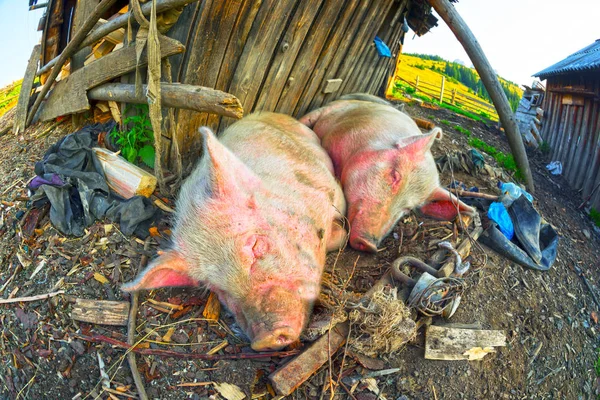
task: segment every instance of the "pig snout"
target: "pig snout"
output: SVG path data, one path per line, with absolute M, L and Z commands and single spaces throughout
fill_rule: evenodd
M 374 235 L 354 234 L 356 235 L 351 235 L 350 239 L 350 243 L 353 248 L 361 251 L 373 253 L 377 252 L 378 239 Z
M 382 240 L 393 228 L 396 222 L 405 213 L 404 209 L 399 215 L 388 215 L 383 207 L 368 211 L 360 210 L 350 215 L 349 220 L 351 228 L 349 241 L 352 248 L 365 252 L 376 253 L 379 245 Z
M 278 350 L 298 340 L 306 321 L 310 306 L 308 302 L 301 298 L 298 294 L 283 287 L 273 287 L 256 300 L 256 306 L 251 307 L 244 312 L 252 342 L 251 347 L 256 351 L 265 351 Z

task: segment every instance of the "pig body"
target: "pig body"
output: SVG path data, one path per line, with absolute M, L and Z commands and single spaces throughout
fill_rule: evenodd
M 424 214 L 441 219 L 453 219 L 460 209 L 461 213 L 472 214 L 474 210 L 440 187 L 438 172 L 430 149 L 435 139 L 441 138 L 442 132 L 438 127 L 423 135 L 414 121 L 407 115 L 394 108 L 384 100 L 365 94 L 355 94 L 333 102 L 304 116 L 300 121 L 315 131 L 332 160 L 336 176 L 340 179 L 348 205 L 348 219 L 350 223 L 350 244 L 355 249 L 374 252 L 381 241 L 393 228 L 398 220 L 412 209 L 419 207 Z
M 327 250 L 338 248 L 345 239 L 346 233 L 340 221 L 345 211 L 345 201 L 340 187 L 333 175 L 333 165 L 314 132 L 289 116 L 271 113 L 252 114 L 230 126 L 218 140 L 208 128 L 200 128 L 204 138 L 204 152 L 199 164 L 182 186 L 177 203 L 177 211 L 172 237 L 174 246 L 158 258 L 133 282 L 125 286 L 125 291 L 171 286 L 203 285 L 214 291 L 235 316 L 238 323 L 246 332 L 256 350 L 278 349 L 296 340 L 302 331 L 318 293 Z

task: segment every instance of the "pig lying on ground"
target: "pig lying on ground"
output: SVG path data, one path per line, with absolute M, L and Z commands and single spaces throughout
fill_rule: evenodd
M 273 113 L 261 113 L 248 116 L 229 127 L 218 140 L 208 128 L 199 129 L 204 138 L 204 152 L 199 164 L 181 188 L 172 236 L 174 246 L 160 255 L 132 282 L 122 288 L 127 291 L 172 286 L 205 286 L 216 293 L 233 314 L 252 342 L 252 348 L 258 351 L 279 349 L 296 340 L 304 327 L 318 293 L 327 251 L 339 248 L 346 239 L 346 232 L 341 223 L 345 210 L 343 192 L 334 177 L 331 161 L 312 131 L 291 117 Z
M 398 220 L 413 209 L 419 207 L 423 214 L 439 219 L 452 220 L 458 213 L 473 214 L 475 210 L 462 202 L 440 186 L 438 173 L 430 149 L 435 139 L 441 138 L 443 132 L 437 127 L 423 135 L 414 121 L 407 115 L 394 108 L 383 99 L 364 94 L 354 94 L 333 102 L 302 117 L 300 121 L 315 131 L 333 161 L 336 176 L 340 179 L 348 205 L 348 217 L 350 224 L 350 245 L 357 250 L 375 252 L 382 239 L 392 230 Z

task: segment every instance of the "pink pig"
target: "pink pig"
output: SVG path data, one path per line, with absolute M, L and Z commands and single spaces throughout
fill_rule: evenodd
M 291 117 L 273 113 L 260 113 L 248 116 L 229 127 L 218 140 L 208 128 L 201 128 L 200 132 L 204 137 L 204 154 L 196 168 L 182 186 L 177 202 L 172 248 L 162 253 L 132 282 L 124 286 L 123 290 L 132 291 L 170 286 L 204 286 L 215 292 L 233 314 L 252 342 L 252 348 L 258 351 L 279 349 L 297 340 L 307 321 L 314 301 L 318 294 L 327 251 L 339 248 L 345 239 L 346 232 L 341 223 L 346 208 L 343 193 L 333 174 L 333 167 L 316 134 Z
M 436 218 L 447 220 L 453 219 L 458 213 L 473 214 L 475 210 L 462 202 L 440 186 L 438 173 L 430 149 L 435 140 L 442 137 L 442 130 L 438 127 L 423 135 L 414 121 L 407 115 L 397 110 L 384 100 L 366 94 L 354 94 L 333 102 L 302 117 L 300 121 L 315 131 L 333 162 L 336 176 L 340 179 L 348 205 L 348 217 L 351 229 L 350 245 L 357 250 L 375 252 L 382 239 L 392 230 L 399 219 L 418 206 L 423 214 Z

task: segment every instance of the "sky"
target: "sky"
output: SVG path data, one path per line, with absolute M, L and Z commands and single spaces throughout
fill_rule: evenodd
M 499 75 L 520 85 L 531 85 L 534 79 L 532 75 L 585 47 L 600 38 L 600 0 L 459 0 L 455 7 L 476 37 L 493 68 Z M 473 66 L 461 45 L 442 19 L 435 14 L 439 19 L 438 26 L 420 38 L 411 31 L 406 35 L 403 52 L 438 55 L 450 61 L 460 59 L 468 66 Z
M 0 0 L 0 53 L 2 57 L 0 64 L 0 88 L 16 80 L 22 79 L 33 48 L 40 41 L 41 33 L 37 31 L 38 23 L 43 14 L 43 10 L 28 11 L 28 0 Z M 44 0 L 39 1 L 41 4 Z
M 489 0 L 460 0 L 455 6 L 477 38 L 494 69 L 503 77 L 517 83 L 530 85 L 533 81 L 531 75 L 563 59 L 600 38 L 600 0 Z M 22 78 L 33 46 L 39 42 L 41 33 L 37 31 L 38 22 L 44 10 L 28 11 L 28 0 L 0 0 L 0 52 L 3 60 L 0 64 L 0 87 Z M 407 34 L 403 51 L 438 55 L 451 61 L 460 59 L 468 66 L 472 65 L 462 47 L 440 17 L 437 26 L 423 37 L 418 37 L 411 31 Z

